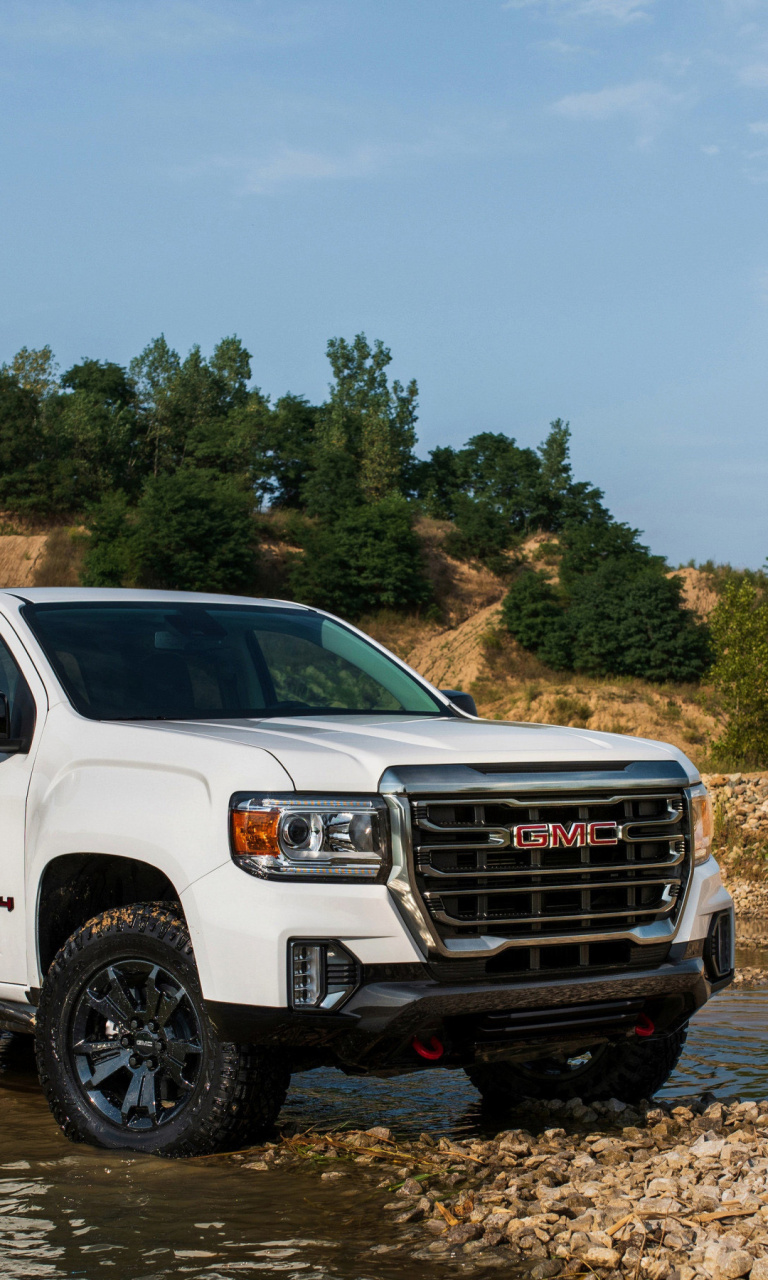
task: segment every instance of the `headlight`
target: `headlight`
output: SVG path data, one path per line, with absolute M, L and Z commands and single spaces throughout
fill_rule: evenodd
M 385 803 L 380 797 L 325 796 L 302 796 L 295 793 L 257 796 L 239 793 L 232 798 L 230 815 L 232 855 L 236 863 L 250 873 L 272 879 L 345 879 L 384 880 L 389 867 L 388 816 Z
M 713 816 L 712 803 L 704 785 L 701 784 L 691 791 L 693 836 L 693 859 L 694 865 L 699 865 L 705 862 L 712 852 L 713 830 Z

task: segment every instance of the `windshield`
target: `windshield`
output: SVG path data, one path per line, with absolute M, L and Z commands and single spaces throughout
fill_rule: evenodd
M 151 719 L 259 718 L 267 716 L 377 713 L 433 715 L 450 714 L 420 683 L 379 650 L 340 624 L 312 611 L 276 606 L 118 603 L 25 605 L 23 612 L 76 710 L 85 717 L 102 720 Z

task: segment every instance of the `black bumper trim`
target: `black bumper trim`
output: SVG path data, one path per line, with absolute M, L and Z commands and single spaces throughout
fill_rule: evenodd
M 339 1013 L 298 1012 L 285 1008 L 251 1006 L 205 1001 L 217 1034 L 224 1040 L 270 1046 L 370 1070 L 403 1057 L 413 1036 L 438 1033 L 456 1047 L 455 1062 L 470 1059 L 489 1016 L 499 1015 L 510 1041 L 539 1035 L 554 1041 L 568 1028 L 574 1035 L 596 1026 L 597 1017 L 604 1038 L 629 1034 L 634 1026 L 628 1011 L 650 1011 L 661 1035 L 686 1022 L 715 992 L 730 983 L 732 974 L 715 984 L 709 980 L 701 958 L 689 958 L 651 970 L 573 977 L 569 981 L 475 982 L 449 985 L 429 979 L 364 983 Z

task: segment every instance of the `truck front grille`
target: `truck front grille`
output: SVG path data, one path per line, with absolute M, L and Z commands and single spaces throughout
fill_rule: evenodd
M 688 807 L 682 791 L 627 796 L 603 794 L 531 797 L 497 796 L 480 800 L 441 797 L 411 800 L 415 886 L 424 910 L 443 940 L 484 936 L 523 940 L 538 946 L 544 942 L 576 944 L 575 963 L 592 967 L 589 939 L 611 938 L 643 925 L 675 920 L 683 902 L 690 868 Z

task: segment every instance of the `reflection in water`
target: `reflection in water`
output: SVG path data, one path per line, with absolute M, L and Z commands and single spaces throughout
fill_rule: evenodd
M 37 1086 L 29 1041 L 7 1040 L 0 1056 L 1 1127 L 0 1132 L 0 1275 L 10 1277 L 87 1278 L 113 1275 L 123 1280 L 227 1280 L 250 1272 L 306 1280 L 414 1280 L 432 1268 L 395 1254 L 370 1254 L 371 1245 L 390 1243 L 379 1192 L 356 1185 L 353 1167 L 344 1165 L 345 1177 L 325 1184 L 311 1170 L 250 1172 L 231 1160 L 165 1161 L 71 1146 L 57 1131 Z M 469 1133 L 481 1127 L 476 1093 L 461 1072 L 436 1071 L 388 1081 L 350 1079 L 326 1069 L 295 1077 L 283 1119 L 300 1127 L 365 1127 L 384 1122 L 403 1136 L 431 1132 Z M 686 1053 L 664 1093 L 672 1095 L 708 1089 L 719 1094 L 768 1097 L 768 986 L 756 991 L 727 991 L 713 1000 L 692 1022 Z

